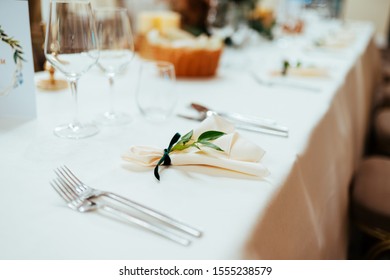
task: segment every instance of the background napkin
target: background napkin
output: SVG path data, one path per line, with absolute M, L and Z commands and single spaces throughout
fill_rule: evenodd
M 172 165 L 198 165 L 211 166 L 237 172 L 260 177 L 266 177 L 270 172 L 259 162 L 264 155 L 265 151 L 258 146 L 244 138 L 240 134 L 236 132 L 234 126 L 229 122 L 218 116 L 210 116 L 202 122 L 198 128 L 194 129 L 192 139 L 197 139 L 199 135 L 206 131 L 213 130 L 225 132 L 226 134 L 212 142 L 221 148 L 223 152 L 219 151 L 203 146 L 199 150 L 193 147 L 180 151 L 174 151 L 169 154 Z M 133 146 L 121 157 L 125 160 L 139 165 L 154 167 L 163 155 L 163 148 L 147 146 Z
M 317 39 L 314 43 L 315 47 L 319 48 L 334 49 L 343 49 L 347 47 L 352 44 L 355 39 L 355 34 L 350 31 L 346 30 L 341 30 L 341 31 L 334 33 L 328 34 L 327 36 Z
M 293 67 L 289 68 L 287 72 L 287 76 L 308 77 L 327 77 L 328 75 L 328 70 L 325 68 L 318 67 L 314 66 L 303 66 L 299 67 Z M 271 72 L 271 76 L 282 76 L 282 71 L 280 70 L 276 70 Z

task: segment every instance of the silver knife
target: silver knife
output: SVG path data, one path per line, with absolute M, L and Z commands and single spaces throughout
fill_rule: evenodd
M 218 112 L 212 110 L 202 105 L 195 103 L 191 103 L 191 107 L 199 112 L 204 114 L 208 116 L 214 114 L 219 115 L 233 122 L 238 125 L 241 125 L 247 127 L 252 127 L 259 128 L 267 130 L 271 130 L 276 132 L 280 132 L 287 135 L 289 131 L 287 127 L 279 125 L 274 121 L 269 119 L 260 118 L 258 117 L 245 115 L 236 113 Z
M 235 127 L 238 129 L 250 131 L 260 133 L 272 135 L 276 136 L 285 137 L 287 138 L 289 136 L 288 132 L 281 131 L 277 131 L 263 128 L 254 126 L 252 125 L 247 125 L 243 124 L 235 123 Z M 200 121 L 202 121 L 207 117 L 204 113 L 204 116 L 195 117 L 181 114 L 179 114 L 176 116 L 183 118 L 191 120 Z

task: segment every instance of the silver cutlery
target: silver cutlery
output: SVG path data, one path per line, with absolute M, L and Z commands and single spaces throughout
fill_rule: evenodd
M 210 109 L 202 105 L 195 103 L 190 103 L 192 108 L 199 112 L 199 115 L 196 117 L 188 116 L 180 114 L 178 116 L 188 119 L 200 121 L 211 115 L 219 115 L 225 118 L 234 123 L 236 128 L 251 131 L 269 134 L 278 136 L 287 137 L 289 132 L 288 128 L 280 125 L 276 123 L 276 121 L 267 118 L 263 118 L 252 116 L 245 115 L 237 113 L 232 113 L 216 111 Z
M 61 178 L 58 178 L 53 180 L 50 184 L 59 195 L 64 199 L 67 204 L 69 208 L 82 213 L 100 210 L 104 210 L 111 214 L 113 214 L 118 217 L 125 220 L 125 221 L 141 227 L 154 233 L 177 243 L 181 245 L 186 246 L 190 245 L 191 241 L 185 238 L 181 237 L 161 226 L 153 224 L 145 220 L 133 216 L 119 208 L 112 205 L 96 202 L 92 200 L 85 197 L 80 196 L 70 185 Z
M 124 197 L 111 192 L 102 191 L 91 187 L 85 184 L 66 166 L 62 166 L 54 170 L 55 174 L 65 182 L 70 187 L 81 197 L 88 199 L 98 198 L 103 196 L 114 200 L 126 206 L 136 210 L 140 212 L 164 223 L 172 227 L 185 233 L 199 238 L 202 234 L 201 230 L 196 229 L 168 216 L 150 208 L 128 199 Z
M 261 128 L 257 128 L 253 126 L 247 126 L 244 124 L 238 124 L 238 123 L 234 126 L 238 129 L 250 131 L 254 132 L 267 134 L 277 136 L 284 137 L 288 137 L 288 133 L 284 132 L 273 131 L 271 130 Z M 201 116 L 195 117 L 181 114 L 177 114 L 177 116 L 183 118 L 196 121 L 202 121 L 207 117 Z

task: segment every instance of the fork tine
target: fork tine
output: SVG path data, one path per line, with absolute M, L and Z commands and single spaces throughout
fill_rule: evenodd
M 58 167 L 58 168 L 54 170 L 55 174 L 60 178 L 67 182 L 70 185 L 74 186 L 76 183 L 69 178 L 62 168 L 63 167 Z
M 54 184 L 56 187 L 57 192 L 65 199 L 69 207 L 80 212 L 89 211 L 87 208 L 84 208 L 85 206 L 84 200 L 80 198 L 76 192 L 71 188 L 69 187 L 65 181 L 61 178 L 58 178 L 53 180 Z
M 79 185 L 83 185 L 82 181 L 77 178 L 79 177 L 76 177 L 72 171 L 65 165 L 64 164 L 63 168 L 67 174 L 75 180 L 78 184 Z
M 79 194 L 66 183 L 63 179 L 59 178 L 57 178 L 57 181 L 61 190 L 66 193 L 69 198 L 70 196 L 70 201 L 68 202 L 77 203 L 82 203 L 83 201 L 83 199 L 79 197 Z
M 60 177 L 61 177 L 67 181 L 69 185 L 73 187 L 78 192 L 82 192 L 86 190 L 87 189 L 84 185 L 81 180 L 80 180 L 72 173 L 68 167 L 64 165 L 64 166 L 57 168 L 57 172 L 55 171 L 56 174 Z
M 57 181 L 61 184 L 62 188 L 72 199 L 73 200 L 79 198 L 79 194 L 64 180 L 61 178 L 57 178 Z
M 54 170 L 54 171 L 63 184 L 64 185 L 66 185 L 68 190 L 71 190 L 77 197 L 78 193 L 82 192 L 82 190 L 79 190 L 77 186 L 77 183 L 75 182 L 70 178 L 69 177 L 62 168 L 63 167 L 60 167 Z
M 67 193 L 63 191 L 63 190 L 59 184 L 58 184 L 56 180 L 53 180 L 50 184 L 53 188 L 60 196 L 60 197 L 64 199 L 67 203 L 71 201 L 71 197 L 69 197 Z

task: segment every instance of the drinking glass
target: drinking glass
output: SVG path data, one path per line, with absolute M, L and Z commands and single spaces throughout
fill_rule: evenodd
M 64 74 L 70 85 L 72 95 L 74 102 L 74 113 L 73 121 L 68 124 L 60 125 L 54 129 L 54 134 L 60 137 L 75 139 L 85 138 L 96 134 L 99 130 L 94 124 L 84 124 L 80 123 L 78 115 L 77 88 L 78 81 L 82 75 L 88 71 L 97 62 L 99 55 L 96 34 L 96 27 L 90 2 L 84 1 L 51 1 L 49 18 L 46 33 L 44 51 L 46 58 L 56 69 Z
M 284 31 L 288 34 L 293 34 L 300 33 L 302 28 L 301 23 L 302 25 L 302 18 L 301 20 L 303 5 L 304 1 L 300 0 L 282 0 L 279 7 L 277 16 L 277 20 L 280 25 Z
M 177 102 L 177 96 L 174 88 L 175 84 L 175 71 L 174 66 L 172 63 L 160 61 L 153 61 L 145 60 L 141 62 L 136 93 L 136 98 L 138 107 L 145 118 L 152 121 L 164 121 L 170 117 L 174 109 Z
M 306 8 L 314 11 L 320 19 L 325 19 L 330 18 L 330 17 L 335 15 L 335 12 L 332 11 L 333 9 L 331 1 L 327 0 L 311 0 L 306 7 Z
M 97 121 L 104 125 L 120 125 L 129 123 L 131 120 L 131 116 L 121 112 L 116 112 L 114 108 L 115 97 L 114 88 L 114 80 L 117 75 L 124 72 L 134 56 L 134 42 L 129 17 L 126 9 L 122 8 L 100 8 L 95 10 L 95 14 L 100 54 L 98 65 L 104 72 L 107 76 L 110 88 L 109 97 L 110 101 L 108 110 L 100 116 L 98 117 Z
M 281 0 L 278 7 L 277 12 L 277 22 L 279 27 L 276 31 L 277 43 L 278 46 L 284 48 L 289 48 L 297 44 L 298 35 L 302 33 L 304 28 L 304 22 L 302 19 L 302 13 L 304 1 L 302 0 Z

